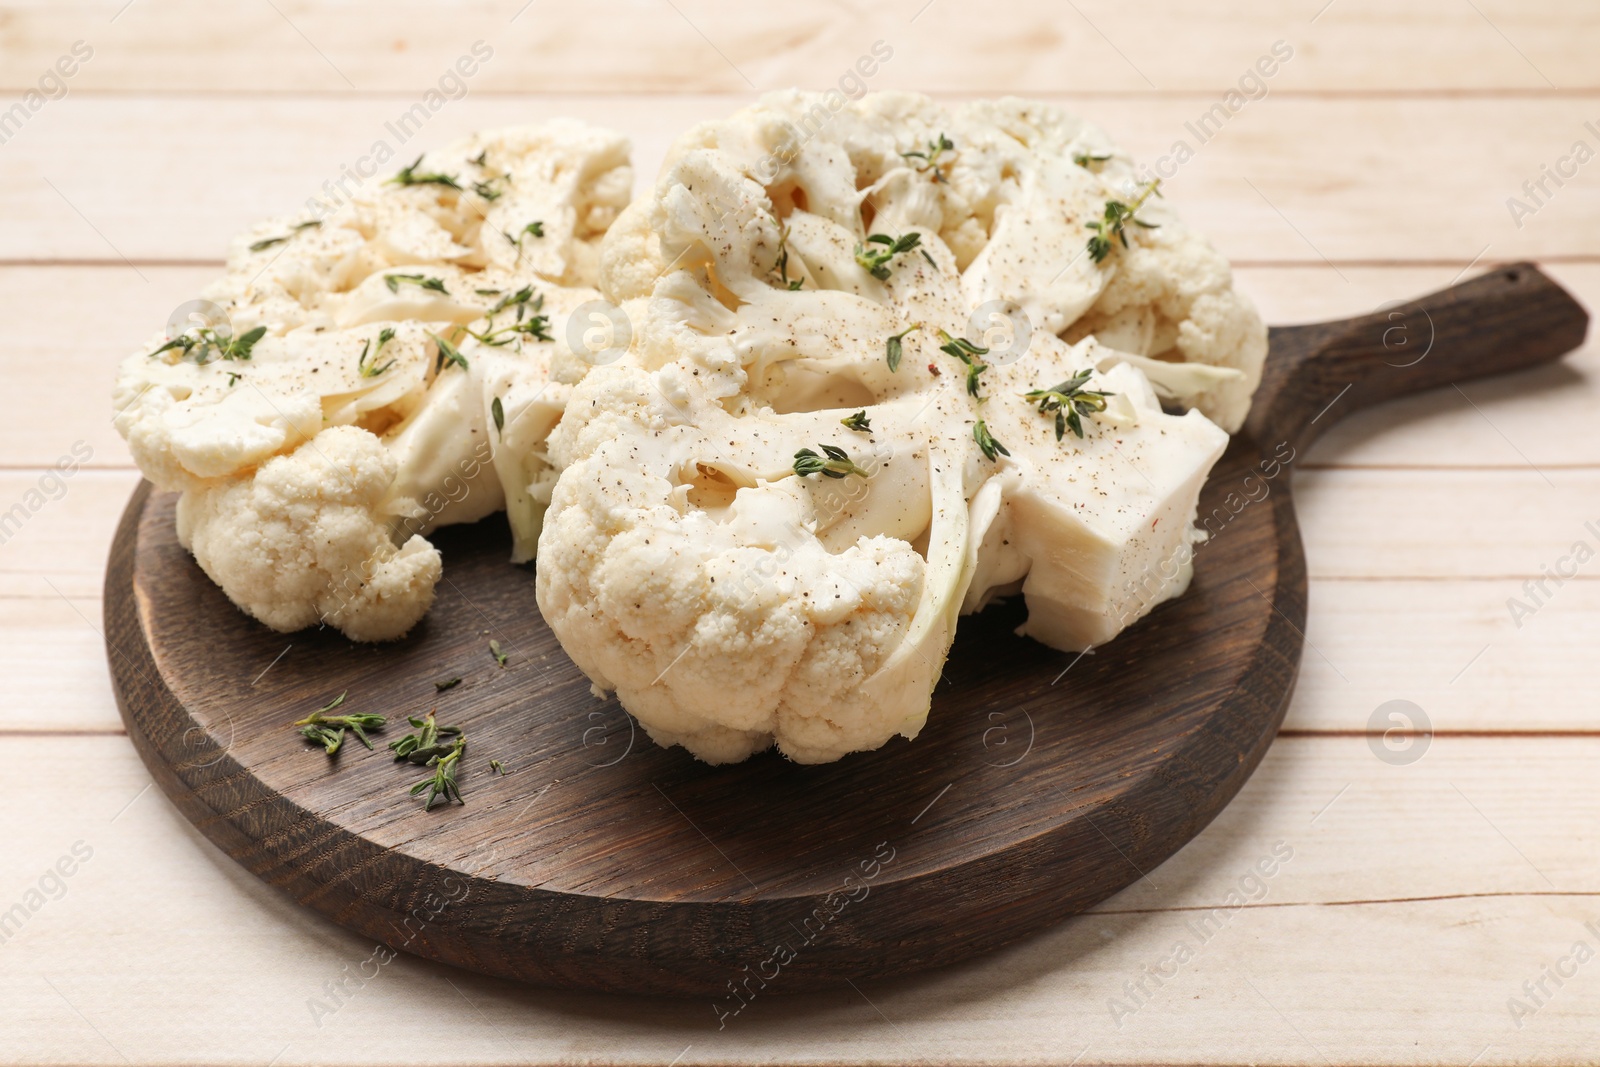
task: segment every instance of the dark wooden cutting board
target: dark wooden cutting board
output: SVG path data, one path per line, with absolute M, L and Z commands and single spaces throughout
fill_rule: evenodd
M 1294 685 L 1306 621 L 1306 574 L 1289 482 L 1316 433 L 1360 406 L 1406 393 L 1551 361 L 1583 342 L 1586 312 L 1535 267 L 1524 263 L 1359 320 L 1271 330 L 1271 354 L 1250 421 L 1211 475 L 1200 506 L 1216 535 L 1198 550 L 1193 588 L 1091 655 L 1066 655 L 1013 635 L 1021 605 L 1002 605 L 963 621 L 923 734 L 827 766 L 799 767 L 772 753 L 719 768 L 653 745 L 613 700 L 598 701 L 538 615 L 531 568 L 510 566 L 503 519 L 439 533 L 446 571 L 433 612 L 404 642 L 358 646 L 330 630 L 275 634 L 234 609 L 174 539 L 174 497 L 142 486 L 130 501 L 111 552 L 104 601 L 110 671 L 131 739 L 166 794 L 220 849 L 303 904 L 390 947 L 507 979 L 600 990 L 709 996 L 733 1011 L 740 995 L 783 993 L 936 967 L 1013 941 L 1093 905 L 1153 869 L 1206 826 L 1246 781 L 1276 734 Z M 432 710 L 470 735 L 461 778 L 466 805 L 426 810 L 406 792 L 422 771 L 393 761 L 381 742 L 401 736 L 404 717 Z M 349 740 L 335 759 L 301 741 L 289 724 L 348 689 L 346 709 L 390 716 L 375 752 Z M 511 657 L 501 669 L 487 647 L 493 637 Z M 441 695 L 434 680 L 460 675 L 464 683 Z

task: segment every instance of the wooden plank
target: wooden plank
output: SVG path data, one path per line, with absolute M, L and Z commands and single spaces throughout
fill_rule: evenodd
M 523 0 L 451 4 L 361 2 L 323 5 L 302 1 L 220 7 L 197 0 L 143 0 L 125 13 L 116 5 L 56 4 L 37 1 L 10 5 L 5 46 L 0 56 L 6 88 L 25 90 L 77 38 L 93 44 L 94 56 L 69 83 L 77 90 L 388 91 L 422 92 L 477 39 L 495 52 L 472 86 L 485 91 L 606 92 L 736 91 L 834 83 L 878 39 L 895 50 L 874 84 L 880 87 L 941 87 L 961 92 L 1227 90 L 1277 39 L 1292 43 L 1299 54 L 1280 76 L 1283 86 L 1310 91 L 1595 87 L 1597 79 L 1584 44 L 1597 25 L 1594 8 L 1577 0 L 1516 4 L 1506 0 L 1482 0 L 1470 5 L 1431 0 L 1397 9 L 1378 0 L 1304 1 L 1287 7 L 1264 0 L 1195 5 L 1169 0 L 1129 8 L 1104 0 L 1058 5 L 1038 0 L 1006 0 L 981 6 L 913 0 L 861 7 L 840 3 L 775 11 L 729 0 L 681 0 L 672 4 L 604 0 L 579 6 L 529 5 Z
M 1139 157 L 1154 164 L 1182 138 L 1196 151 L 1167 184 L 1172 200 L 1233 259 L 1311 263 L 1365 261 L 1500 261 L 1519 257 L 1594 256 L 1590 235 L 1600 226 L 1600 199 L 1593 195 L 1596 168 L 1583 169 L 1531 216 L 1514 219 L 1506 201 L 1581 138 L 1600 147 L 1583 123 L 1600 118 L 1595 100 L 1583 95 L 1388 99 L 1272 96 L 1242 111 L 1203 145 L 1189 128 L 1214 101 L 1202 94 L 1148 99 L 1053 97 L 1101 123 Z M 402 96 L 353 98 L 182 96 L 70 96 L 37 115 L 0 153 L 0 209 L 10 221 L 0 239 L 0 260 L 218 260 L 231 235 L 264 216 L 294 211 L 383 140 L 398 159 L 473 129 L 567 114 L 613 126 L 634 136 L 640 174 L 652 175 L 668 141 L 692 122 L 726 113 L 745 101 L 742 96 L 470 96 L 443 109 L 406 143 L 386 128 L 412 103 Z
M 219 856 L 155 791 L 123 738 L 0 738 L 7 763 L 52 768 L 20 802 L 50 817 L 16 820 L 0 903 L 18 902 L 77 841 L 93 853 L 8 939 L 0 992 L 8 1005 L 8 1058 L 15 1062 L 200 1064 L 228 1056 L 277 1063 L 712 1063 L 1079 1062 L 1440 1063 L 1587 1063 L 1596 1034 L 1587 966 L 1516 1028 L 1506 1002 L 1578 942 L 1600 943 L 1586 924 L 1600 917 L 1600 861 L 1573 828 L 1594 825 L 1600 806 L 1590 782 L 1600 740 L 1441 740 L 1415 765 L 1384 764 L 1358 739 L 1281 740 L 1233 805 L 1184 850 L 1095 913 L 975 962 L 924 976 L 808 997 L 760 996 L 719 1032 L 709 1003 L 552 994 L 438 968 L 404 956 L 357 977 L 374 946 L 305 913 Z M 1111 997 L 1131 1008 L 1124 984 L 1145 980 L 1144 1003 L 1114 1019 Z M 1196 954 L 1176 970 L 1166 962 L 1180 940 Z M 171 981 L 181 966 L 184 1010 L 173 1010 Z M 1221 912 L 1232 890 L 1248 905 Z M 1145 967 L 1168 972 L 1158 986 Z M 915 830 L 895 840 L 914 849 Z

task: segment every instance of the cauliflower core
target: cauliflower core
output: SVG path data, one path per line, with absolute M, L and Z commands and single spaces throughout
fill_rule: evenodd
M 553 478 L 543 444 L 587 364 L 567 348 L 564 326 L 574 310 L 594 298 L 599 240 L 631 192 L 626 142 L 620 136 L 570 121 L 478 134 L 420 159 L 388 182 L 365 189 L 328 217 L 301 216 L 266 221 L 235 240 L 224 277 L 206 290 L 205 325 L 182 325 L 123 362 L 115 390 L 116 423 L 144 474 L 160 489 L 181 491 L 179 537 L 234 602 L 270 627 L 291 631 L 323 620 L 358 640 L 391 639 L 405 634 L 429 608 L 441 560 L 424 536 L 433 528 L 508 510 L 518 561 L 532 558 Z
M 1232 292 L 1225 263 L 1155 200 L 1120 244 L 1098 260 L 1083 251 L 1109 200 L 1133 200 L 1128 166 L 1097 131 L 1047 107 L 1012 100 L 943 109 L 919 95 L 877 94 L 830 113 L 823 96 L 788 93 L 686 133 L 672 149 L 654 190 L 626 209 L 600 247 L 600 287 L 634 322 L 630 359 L 582 381 L 549 445 L 560 474 L 539 549 L 538 603 L 563 645 L 601 690 L 613 689 L 659 743 L 680 744 L 712 763 L 740 759 L 773 743 L 797 762 L 824 762 L 920 730 L 952 638 L 955 613 L 1020 588 L 1031 609 L 1024 631 L 1061 649 L 1097 645 L 1185 585 L 1197 492 L 1227 439 L 1205 412 L 1233 426 L 1243 418 L 1265 348 L 1265 332 L 1250 306 Z M 1023 394 L 1073 379 L 1107 396 L 1105 410 L 1081 420 L 1085 436 L 1057 439 L 1053 418 Z M 844 453 L 852 469 L 836 480 L 796 467 L 798 449 Z M 991 318 L 1009 315 L 1016 335 L 1008 352 L 985 340 Z M 1193 405 L 1183 417 L 1164 413 L 1161 399 Z

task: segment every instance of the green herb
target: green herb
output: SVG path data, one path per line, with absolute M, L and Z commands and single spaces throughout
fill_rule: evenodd
M 774 215 L 773 222 L 779 226 L 779 241 L 776 259 L 772 270 L 778 272 L 780 279 L 788 291 L 794 291 L 800 289 L 803 283 L 803 279 L 789 279 L 788 274 L 788 265 L 789 257 L 787 247 L 787 241 L 789 234 L 789 228 L 787 223 L 780 223 Z
M 979 400 L 983 400 L 979 390 L 979 376 L 989 367 L 977 358 L 990 352 L 988 348 L 978 346 L 963 338 L 954 338 L 941 328 L 939 335 L 942 343 L 939 350 L 959 360 L 966 366 L 966 384 L 968 393 Z
M 1071 378 L 1049 389 L 1035 389 L 1024 394 L 1025 398 L 1036 403 L 1041 413 L 1055 413 L 1055 437 L 1060 441 L 1068 428 L 1081 439 L 1085 436 L 1080 417 L 1104 411 L 1107 405 L 1106 398 L 1117 394 L 1082 388 L 1093 374 L 1093 370 L 1085 370 Z
M 504 652 L 498 640 L 491 640 L 489 643 L 489 649 L 500 668 L 504 669 L 509 659 L 509 655 Z
M 447 751 L 431 758 L 426 765 L 434 768 L 433 775 L 418 782 L 410 789 L 410 796 L 420 795 L 424 790 L 428 791 L 424 811 L 430 810 L 435 800 L 442 796 L 446 805 L 452 800 L 463 804 L 456 778 L 459 762 L 466 745 L 465 735 L 459 735 Z
M 227 372 L 228 380 L 228 384 L 230 388 L 240 379 L 241 375 L 234 372 Z
M 453 176 L 441 173 L 417 173 L 416 168 L 421 164 L 423 156 L 419 155 L 415 161 L 388 180 L 386 184 L 396 184 L 405 186 L 436 184 L 461 191 L 461 186 Z
M 504 424 L 504 412 L 502 402 L 500 397 L 497 396 L 493 398 L 491 406 L 491 412 L 495 426 L 499 435 L 503 440 Z
M 342 743 L 346 729 L 353 733 L 369 750 L 373 747 L 365 731 L 382 728 L 386 722 L 385 716 L 365 713 L 337 715 L 326 714 L 342 705 L 347 695 L 346 691 L 319 710 L 293 724 L 307 740 L 323 746 L 328 755 L 336 754 Z
M 870 432 L 870 421 L 864 409 L 841 420 L 841 424 L 852 430 L 863 432 Z
M 903 338 L 922 327 L 920 323 L 916 323 L 897 334 L 890 336 L 886 343 L 886 356 L 888 367 L 891 372 L 897 372 L 903 357 Z
M 454 677 L 444 680 L 435 681 L 436 692 L 443 692 L 451 689 L 459 685 L 464 680 L 460 677 Z
M 856 465 L 844 450 L 835 446 L 825 444 L 820 446 L 826 458 L 809 449 L 803 448 L 795 453 L 793 470 L 796 475 L 804 477 L 814 474 L 821 474 L 830 478 L 841 479 L 851 474 L 870 478 L 869 472 Z
M 1095 164 L 1103 163 L 1112 159 L 1114 154 L 1109 153 L 1101 154 L 1085 153 L 1073 153 L 1072 159 L 1077 166 L 1094 171 L 1099 171 Z
M 803 279 L 795 279 L 788 282 L 788 291 L 799 291 L 803 286 Z
M 1113 250 L 1115 241 L 1119 241 L 1125 249 L 1129 247 L 1125 227 L 1129 221 L 1142 228 L 1157 228 L 1157 224 L 1147 223 L 1137 218 L 1136 213 L 1151 195 L 1160 196 L 1159 188 L 1161 179 L 1157 178 L 1148 183 L 1135 199 L 1131 206 L 1120 201 L 1112 200 L 1106 203 L 1102 220 L 1086 224 L 1088 228 L 1097 232 L 1088 241 L 1086 246 L 1092 260 L 1099 264 Z
M 484 296 L 499 296 L 504 290 L 489 288 L 473 289 L 477 295 Z
M 485 166 L 487 150 L 486 148 L 480 151 L 479 155 L 469 160 L 470 163 L 481 168 Z
M 502 191 L 494 188 L 491 180 L 474 182 L 472 187 L 474 192 L 486 200 L 491 201 L 498 199 L 502 195 Z
M 942 131 L 936 139 L 928 142 L 925 150 L 899 153 L 904 158 L 921 160 L 916 166 L 918 173 L 933 172 L 933 181 L 938 182 L 946 179 L 943 169 L 948 163 L 942 164 L 938 161 L 945 152 L 953 151 L 955 147 L 953 143 Z
M 456 365 L 465 370 L 469 368 L 468 361 L 453 344 L 430 332 L 429 336 L 435 341 L 438 351 L 435 366 L 435 374 L 441 373 L 447 363 Z
M 501 761 L 495 760 L 490 760 L 490 766 L 492 770 L 503 776 L 509 772 L 506 767 Z
M 984 420 L 980 419 L 974 425 L 973 434 L 974 438 L 984 455 L 991 461 L 995 461 L 998 455 L 1010 455 L 1009 450 L 991 434 Z
M 362 378 L 376 378 L 392 367 L 396 361 L 392 359 L 380 366 L 376 364 L 376 356 L 394 336 L 394 329 L 385 327 L 379 334 L 377 349 L 368 353 L 371 346 L 371 339 L 364 341 L 362 352 L 358 358 L 358 372 Z M 368 362 L 371 357 L 373 362 Z
M 265 239 L 255 242 L 248 247 L 251 252 L 258 252 L 288 241 L 295 235 L 308 228 L 320 227 L 322 223 L 317 219 L 293 225 L 289 234 Z
M 179 350 L 182 354 L 179 358 L 201 365 L 207 364 L 218 358 L 225 360 L 249 360 L 252 356 L 253 347 L 266 333 L 266 326 L 259 326 L 236 338 L 222 334 L 209 327 L 196 328 L 192 334 L 187 332 L 157 348 L 146 358 L 151 358 L 170 350 Z
M 872 234 L 866 240 L 868 245 L 878 245 L 883 247 L 870 248 L 858 243 L 854 253 L 856 262 L 879 280 L 886 280 L 890 277 L 889 262 L 896 256 L 919 248 L 920 234 L 915 231 L 896 238 L 883 234 Z M 922 254 L 932 262 L 924 249 Z
M 418 765 L 425 765 L 431 760 L 448 752 L 456 742 L 449 740 L 462 734 L 461 728 L 454 726 L 439 726 L 432 712 L 420 719 L 408 717 L 408 722 L 417 730 L 391 742 L 388 747 L 394 752 L 396 760 L 405 760 Z
M 505 234 L 507 241 L 517 247 L 517 259 L 519 260 L 522 253 L 522 244 L 526 236 L 531 235 L 540 239 L 545 236 L 542 220 L 535 220 L 528 223 L 515 237 Z
M 397 293 L 401 283 L 407 283 L 414 284 L 425 290 L 435 291 L 445 295 L 449 295 L 444 283 L 441 279 L 417 274 L 390 274 L 385 276 L 385 284 L 392 293 Z
M 549 332 L 549 316 L 539 313 L 542 309 L 544 301 L 543 293 L 536 296 L 530 286 L 503 297 L 485 313 L 484 317 L 490 324 L 490 328 L 478 333 L 468 330 L 469 334 L 481 343 L 497 347 L 509 344 L 517 335 L 530 336 L 539 341 L 549 342 L 555 340 Z M 515 308 L 515 319 L 511 324 L 493 329 L 493 319 L 503 311 Z

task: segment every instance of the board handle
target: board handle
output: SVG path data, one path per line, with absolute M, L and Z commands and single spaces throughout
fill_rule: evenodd
M 1333 322 L 1270 328 L 1269 354 L 1245 429 L 1261 447 L 1287 441 L 1300 453 L 1340 418 L 1373 403 L 1476 378 L 1527 369 L 1553 361 L 1584 343 L 1589 315 L 1575 298 L 1531 263 L 1509 264 L 1470 280 L 1366 316 Z

